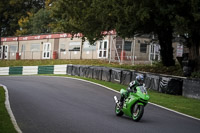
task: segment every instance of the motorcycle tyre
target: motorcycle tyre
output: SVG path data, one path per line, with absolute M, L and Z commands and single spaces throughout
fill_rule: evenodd
M 124 114 L 122 110 L 120 109 L 119 108 L 116 102 L 115 108 L 115 112 L 116 116 L 122 116 Z
M 142 105 L 138 105 L 139 113 L 138 111 L 137 116 L 134 115 L 135 111 L 134 113 L 134 108 L 137 103 L 132 107 L 132 119 L 137 122 L 142 118 L 144 111 L 144 106 Z

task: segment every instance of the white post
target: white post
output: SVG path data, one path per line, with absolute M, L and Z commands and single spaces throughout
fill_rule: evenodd
M 120 54 L 122 55 L 120 55 L 121 57 L 121 63 L 119 64 L 123 64 L 124 54 L 123 55 L 124 51 L 124 47 L 125 39 L 123 39 L 122 42 L 122 50 Z
M 113 38 L 111 34 L 109 37 L 110 50 L 110 54 L 109 63 L 109 65 L 111 61 L 111 57 L 112 53 L 111 55 L 112 50 L 111 52 L 112 47 L 112 43 L 113 41 L 112 40 Z
M 133 53 L 132 60 L 132 65 L 136 64 L 135 63 L 134 59 L 135 61 L 135 51 L 136 39 L 134 35 L 133 46 L 133 51 L 132 49 Z

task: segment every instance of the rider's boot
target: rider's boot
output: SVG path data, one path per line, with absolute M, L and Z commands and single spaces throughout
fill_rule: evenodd
M 122 96 L 119 101 L 119 105 L 122 109 L 124 101 L 124 97 Z

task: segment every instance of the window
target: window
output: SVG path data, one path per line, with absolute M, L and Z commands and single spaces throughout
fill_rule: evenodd
M 104 44 L 104 50 L 108 49 L 107 48 L 107 41 L 105 41 Z
M 80 48 L 81 42 L 70 42 L 69 45 L 69 51 L 80 51 Z
M 130 41 L 125 41 L 124 48 L 125 51 L 131 51 L 132 42 Z
M 66 45 L 64 44 L 60 44 L 60 52 L 65 52 L 66 50 Z
M 41 58 L 46 59 L 50 59 L 51 45 L 51 43 L 44 43 L 43 46 L 43 57 Z
M 30 50 L 33 51 L 40 51 L 40 44 L 31 44 L 31 46 Z
M 147 44 L 143 43 L 141 43 L 140 46 L 140 52 L 142 53 L 146 53 L 147 49 Z
M 10 48 L 10 52 L 17 52 L 17 45 L 11 45 Z
M 84 42 L 83 49 L 85 51 L 92 51 L 96 50 L 96 44 L 95 42 L 92 46 L 89 42 Z
M 98 49 L 98 58 L 107 58 L 108 56 L 108 41 L 100 41 L 100 43 Z

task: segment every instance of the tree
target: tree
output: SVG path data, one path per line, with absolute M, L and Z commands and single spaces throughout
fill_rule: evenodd
M 101 10 L 97 10 L 97 3 L 101 2 L 100 1 L 94 0 L 75 0 L 77 1 L 71 0 L 59 0 L 54 3 L 53 4 L 53 16 L 56 20 L 57 21 L 56 25 L 58 26 L 57 30 L 62 32 L 71 33 L 72 35 L 76 35 L 78 33 L 82 33 L 82 41 L 81 48 L 83 44 L 83 43 L 86 39 L 90 41 L 91 46 L 96 41 L 103 38 L 106 35 L 101 33 L 103 32 L 101 31 L 110 30 L 110 29 L 111 28 L 104 24 L 99 14 L 101 13 L 102 9 Z M 81 58 L 82 56 L 82 50 L 81 52 Z
M 200 69 L 200 29 L 200 0 L 190 0 L 192 1 L 184 0 L 179 0 L 179 6 L 177 6 L 176 11 L 177 9 L 176 16 L 176 21 L 173 23 L 175 28 L 176 33 L 180 35 L 181 37 L 185 38 L 187 47 L 189 48 L 189 58 L 192 63 L 194 71 L 199 71 Z
M 33 34 L 50 33 L 52 31 L 52 27 L 51 23 L 54 21 L 52 17 L 51 16 L 51 4 L 56 0 L 44 0 L 39 2 L 42 5 L 40 6 L 39 6 L 38 10 L 35 10 L 34 8 L 27 12 L 26 15 L 22 16 L 21 17 L 18 21 L 18 22 L 20 29 L 17 30 L 16 35 L 22 35 Z
M 97 15 L 95 11 L 95 5 L 93 4 L 93 0 L 75 0 L 77 1 L 71 0 L 57 0 L 53 5 L 53 17 L 55 17 L 57 21 L 57 25 L 59 25 L 59 29 L 58 30 L 65 32 L 70 33 L 73 35 L 77 34 L 78 33 L 82 33 L 84 36 L 82 38 L 84 41 L 87 38 L 92 44 L 97 40 L 102 37 L 101 21 L 97 18 Z
M 1 44 L 1 38 L 3 34 L 4 36 L 3 32 L 5 31 L 5 27 L 7 26 L 6 20 L 7 22 L 6 12 L 8 4 L 8 1 L 0 1 L 0 46 Z
M 113 3 L 114 8 L 113 12 L 114 12 L 117 18 L 116 26 L 116 30 L 119 35 L 123 37 L 132 37 L 137 34 L 152 34 L 152 33 L 157 35 L 161 48 L 161 52 L 162 62 L 164 66 L 171 66 L 175 65 L 175 62 L 173 58 L 173 52 L 172 43 L 173 35 L 172 37 L 173 31 L 173 27 L 171 23 L 174 19 L 174 14 L 172 14 L 175 9 L 176 5 L 176 3 L 172 0 L 165 1 L 161 0 L 150 0 L 152 1 L 144 0 L 124 0 L 122 1 L 118 0 L 114 0 L 115 3 Z
M 53 20 L 50 15 L 51 14 L 50 10 L 46 9 L 42 9 L 44 8 L 40 9 L 37 13 L 33 14 L 29 13 L 30 14 L 29 16 L 24 18 L 25 17 L 20 17 L 22 18 L 18 21 L 20 28 L 20 30 L 17 30 L 17 35 L 22 35 L 33 34 L 50 33 L 51 33 L 51 24 L 53 21 Z
M 1 7 L 0 5 L 1 18 L 0 22 L 1 26 L 1 35 L 4 36 L 11 36 L 15 35 L 17 29 L 18 31 L 20 28 L 18 24 L 18 22 L 22 16 L 23 17 L 26 18 L 28 15 L 27 11 L 28 12 L 33 13 L 37 12 L 37 11 L 45 6 L 45 1 L 43 0 L 5 0 L 0 2 Z

